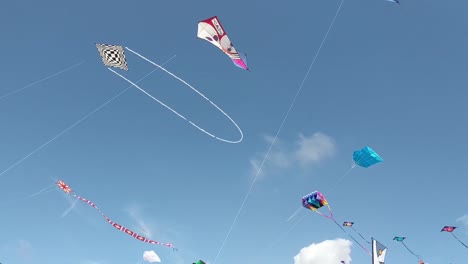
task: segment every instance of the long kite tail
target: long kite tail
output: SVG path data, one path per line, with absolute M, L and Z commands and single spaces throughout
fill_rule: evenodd
M 371 244 L 371 242 L 369 242 L 366 238 L 365 239 L 363 235 L 351 226 L 352 229 L 365 241 L 369 244 Z
M 151 240 L 138 234 L 135 232 L 119 224 L 114 222 L 109 218 L 91 201 L 75 194 L 70 194 L 74 197 L 86 203 L 91 206 L 95 209 L 104 217 L 107 222 L 117 229 L 141 241 L 146 243 L 160 245 L 172 248 L 173 250 L 177 250 L 172 244 L 168 243 L 162 243 L 157 241 Z
M 346 234 L 355 242 L 368 254 L 371 256 L 371 253 L 360 243 L 344 229 L 334 218 L 331 218 L 332 221 Z
M 410 250 L 406 244 L 402 241 L 401 242 L 410 253 L 419 259 L 423 259 L 422 258 L 421 256 L 416 254 L 411 250 Z
M 468 248 L 468 246 L 464 243 L 457 237 L 452 233 L 451 233 L 453 237 L 457 240 L 466 248 Z

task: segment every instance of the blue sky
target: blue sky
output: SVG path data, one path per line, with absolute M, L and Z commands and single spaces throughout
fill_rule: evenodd
M 202 259 L 212 263 L 256 172 L 254 168 L 263 158 L 320 44 L 340 1 L 261 2 L 177 1 L 31 1 L 16 0 L 3 3 L 0 13 L 2 59 L 0 97 L 83 61 L 79 66 L 6 97 L 0 99 L 0 171 L 4 171 L 126 88 L 128 84 L 105 69 L 94 43 L 125 45 L 160 64 L 176 55 L 165 67 L 204 93 L 230 115 L 241 126 L 245 137 L 241 144 L 226 144 L 207 137 L 133 87 L 47 145 L 1 175 L 0 263 L 143 264 L 142 251 L 154 249 L 165 263 L 183 264 Z M 348 237 L 330 221 L 306 210 L 290 221 L 285 220 L 298 208 L 302 196 L 316 190 L 327 192 L 351 166 L 353 151 L 367 145 L 377 151 L 385 161 L 371 168 L 356 168 L 326 196 L 338 221 L 354 221 L 358 230 L 367 236 L 373 236 L 389 248 L 387 263 L 417 263 L 416 259 L 391 238 L 395 236 L 407 236 L 406 244 L 429 263 L 464 263 L 468 256 L 466 249 L 448 234 L 438 232 L 445 225 L 456 225 L 458 238 L 468 242 L 467 159 L 466 145 L 468 102 L 466 65 L 468 37 L 465 33 L 467 1 L 401 1 L 401 6 L 382 0 L 346 1 L 255 185 L 216 263 L 291 263 L 301 249 L 313 243 Z M 209 104 L 169 75 L 157 71 L 140 83 L 147 91 L 203 127 L 221 136 L 234 139 L 238 137 L 236 128 Z M 113 220 L 140 233 L 143 227 L 154 240 L 173 243 L 180 251 L 143 243 L 115 230 L 92 207 L 79 203 L 62 217 L 74 202 L 58 190 L 41 194 L 30 199 L 22 199 L 53 183 L 56 178 L 64 179 L 79 194 L 93 201 Z M 251 73 L 238 69 L 213 45 L 196 37 L 198 20 L 218 15 L 235 46 L 247 54 Z M 124 75 L 134 81 L 154 70 L 153 66 L 126 51 L 130 71 Z M 370 258 L 354 243 L 351 252 L 352 263 L 370 263 Z

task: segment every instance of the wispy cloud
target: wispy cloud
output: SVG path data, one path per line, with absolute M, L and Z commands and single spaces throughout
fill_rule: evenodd
M 316 244 L 314 243 L 306 247 L 302 248 L 298 254 L 294 258 L 294 264 L 334 264 L 341 263 L 341 260 L 348 264 L 352 260 L 350 255 L 351 253 L 351 241 L 343 239 L 337 239 L 335 240 L 326 240 L 320 243 Z
M 292 144 L 287 144 L 278 138 L 269 152 L 268 158 L 263 165 L 261 175 L 272 169 L 284 169 L 298 164 L 304 167 L 305 166 L 315 165 L 325 160 L 334 156 L 336 152 L 336 147 L 335 140 L 326 134 L 319 132 L 317 132 L 309 136 L 299 134 L 298 139 Z M 266 153 L 265 151 L 264 153 L 260 153 L 250 160 L 252 174 L 257 174 L 261 166 Z M 273 142 L 274 138 L 270 136 L 265 136 L 264 139 L 270 146 Z
M 151 238 L 153 234 L 154 229 L 155 229 L 153 225 L 150 224 L 146 221 L 144 219 L 141 212 L 142 211 L 141 206 L 140 206 L 136 204 L 133 204 L 125 208 L 125 212 L 127 212 L 132 220 L 137 224 L 135 232 L 144 234 L 146 237 Z
M 467 214 L 463 215 L 464 216 L 458 218 L 456 221 L 461 223 L 465 229 L 466 230 L 466 234 L 468 234 L 468 214 Z
M 1 248 L 2 255 L 5 254 L 10 254 L 15 255 L 20 258 L 24 261 L 29 262 L 27 263 L 32 262 L 33 258 L 33 248 L 30 242 L 26 240 L 22 239 L 18 239 L 14 242 L 6 245 Z
M 307 137 L 302 134 L 299 135 L 299 139 L 297 143 L 297 148 L 295 152 L 296 159 L 303 165 L 314 164 L 318 163 L 327 158 L 333 157 L 336 151 L 335 142 L 332 138 L 322 133 L 319 132 Z

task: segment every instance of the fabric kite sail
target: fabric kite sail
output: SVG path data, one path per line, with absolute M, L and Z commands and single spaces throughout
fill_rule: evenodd
M 114 45 L 100 44 L 96 44 L 96 46 L 99 52 L 102 59 L 102 61 L 106 66 L 119 68 L 123 70 L 128 71 L 128 66 L 127 64 L 123 46 Z
M 343 228 L 335 219 L 333 215 L 333 213 L 330 206 L 329 206 L 328 202 L 322 193 L 318 191 L 315 191 L 311 193 L 302 197 L 302 206 L 305 208 L 315 212 L 331 220 L 346 234 L 355 242 L 367 253 L 370 255 L 372 254 Z M 329 214 L 329 215 L 323 213 L 317 210 L 325 206 L 328 208 Z
M 204 261 L 200 260 L 199 260 L 196 262 L 191 264 L 206 264 Z
M 354 223 L 355 222 L 345 222 L 344 221 L 343 226 L 348 227 L 349 227 L 355 232 L 365 241 L 369 244 L 371 244 L 371 242 L 367 241 L 367 239 L 358 231 L 353 227 Z
M 386 247 L 379 242 L 373 238 L 371 238 L 372 242 L 372 264 L 385 264 L 385 258 L 387 251 L 387 247 Z
M 358 165 L 362 167 L 367 168 L 373 165 L 384 161 L 383 160 L 374 150 L 367 146 L 359 150 L 354 151 L 353 155 L 353 159 L 356 165 Z
M 419 261 L 422 261 L 422 257 L 421 256 L 416 254 L 410 249 L 409 248 L 404 242 L 404 239 L 405 241 L 406 237 L 399 237 L 397 236 L 392 239 L 398 242 L 401 242 L 408 251 L 417 258 L 418 258 Z
M 163 243 L 156 241 L 148 239 L 113 221 L 104 214 L 93 202 L 82 197 L 74 193 L 74 191 L 64 182 L 60 180 L 56 182 L 56 184 L 59 188 L 67 194 L 89 205 L 98 211 L 103 217 L 107 222 L 117 229 L 129 235 L 138 240 L 151 244 L 161 245 L 172 248 L 172 249 L 176 250 L 172 244 L 168 243 Z
M 227 35 L 225 30 L 219 20 L 217 16 L 214 16 L 198 22 L 198 31 L 197 36 L 198 38 L 206 40 L 214 45 L 224 52 L 228 56 L 230 57 L 234 65 L 245 70 L 249 70 L 246 60 L 246 55 L 240 52 L 236 49 Z
M 456 236 L 455 235 L 453 232 L 457 227 L 453 226 L 444 226 L 441 231 L 442 232 L 447 232 L 449 233 L 459 242 L 466 248 L 468 248 L 468 246 L 464 243 Z

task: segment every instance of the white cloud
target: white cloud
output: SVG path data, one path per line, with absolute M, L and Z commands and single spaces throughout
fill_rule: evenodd
M 267 153 L 261 153 L 250 160 L 252 174 L 256 175 L 261 167 L 261 174 L 265 174 L 265 171 L 272 169 L 282 169 L 290 167 L 298 163 L 303 166 L 307 166 L 319 163 L 326 159 L 334 156 L 336 149 L 335 140 L 326 134 L 320 132 L 316 132 L 310 136 L 299 135 L 299 139 L 294 144 L 288 145 L 278 139 L 275 141 L 268 154 L 268 158 L 262 166 L 263 159 Z M 273 142 L 274 138 L 270 136 L 265 136 L 264 139 L 270 146 Z
M 317 244 L 313 243 L 307 247 L 301 249 L 299 253 L 294 257 L 294 264 L 336 264 L 345 261 L 345 263 L 351 263 L 351 257 L 350 255 L 351 251 L 351 241 L 343 239 L 337 239 L 335 240 L 326 240 L 322 242 Z
M 309 137 L 306 137 L 300 133 L 298 143 L 298 148 L 295 152 L 296 158 L 301 164 L 318 163 L 327 158 L 333 157 L 335 153 L 335 141 L 330 137 L 322 133 L 318 132 Z
M 152 263 L 157 262 L 161 262 L 161 261 L 158 255 L 153 251 L 144 251 L 143 256 L 143 258 L 144 260 Z

